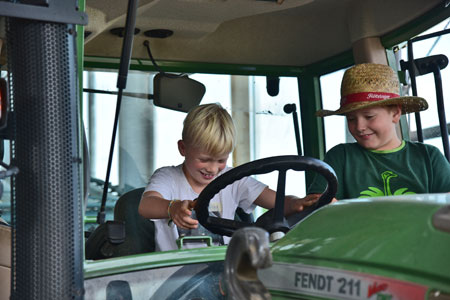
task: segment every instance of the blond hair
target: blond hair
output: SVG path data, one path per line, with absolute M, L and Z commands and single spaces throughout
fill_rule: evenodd
M 191 146 L 198 147 L 212 155 L 220 155 L 227 154 L 233 151 L 235 144 L 235 127 L 232 119 L 228 112 L 219 104 L 204 104 L 196 107 L 189 112 L 184 121 L 184 125 L 182 133 L 182 138 L 184 142 Z

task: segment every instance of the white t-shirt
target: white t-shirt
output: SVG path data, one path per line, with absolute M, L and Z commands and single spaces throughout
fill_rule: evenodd
M 252 212 L 255 207 L 253 203 L 262 192 L 266 185 L 250 177 L 245 177 L 224 188 L 210 200 L 209 211 L 218 213 L 223 218 L 234 219 L 236 208 L 240 207 L 247 213 Z M 194 191 L 188 182 L 183 172 L 182 164 L 177 166 L 163 167 L 155 171 L 151 178 L 144 192 L 149 191 L 155 191 L 161 194 L 164 199 L 171 200 L 175 199 L 184 200 L 193 200 L 197 198 L 199 194 Z M 176 242 L 179 236 L 177 228 L 175 224 L 168 225 L 168 219 L 153 219 L 155 226 L 155 233 L 156 251 L 161 251 L 174 250 L 178 249 Z M 227 167 L 219 173 L 219 176 L 232 168 Z M 225 245 L 229 242 L 230 237 L 224 237 Z

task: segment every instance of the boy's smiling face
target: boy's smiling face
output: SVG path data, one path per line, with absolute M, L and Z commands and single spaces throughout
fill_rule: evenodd
M 389 150 L 394 149 L 400 146 L 401 142 L 396 133 L 395 125 L 399 122 L 401 114 L 401 106 L 379 106 L 360 109 L 346 114 L 346 117 L 349 130 L 352 135 L 360 145 L 369 150 Z
M 217 177 L 218 173 L 226 167 L 227 160 L 229 156 L 229 153 L 218 155 L 211 155 L 198 147 L 194 147 L 185 143 L 181 139 L 178 143 L 178 147 L 181 155 L 185 157 L 183 168 L 184 173 L 189 183 L 195 192 L 200 193 L 211 181 Z

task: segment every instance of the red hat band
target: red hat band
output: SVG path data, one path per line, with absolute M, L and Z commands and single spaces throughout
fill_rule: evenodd
M 360 102 L 380 101 L 382 100 L 399 97 L 399 95 L 394 93 L 378 92 L 361 92 L 357 93 L 349 94 L 341 98 L 341 107 L 351 103 Z

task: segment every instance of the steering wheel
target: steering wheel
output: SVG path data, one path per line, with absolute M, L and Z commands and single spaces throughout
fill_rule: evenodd
M 249 226 L 258 226 L 263 228 L 271 233 L 275 231 L 288 231 L 293 224 L 295 224 L 313 211 L 329 203 L 335 197 L 337 190 L 337 179 L 334 171 L 329 165 L 322 161 L 317 159 L 308 157 L 291 155 L 292 156 L 278 156 L 261 159 L 250 162 L 237 167 L 230 170 L 218 177 L 205 187 L 197 199 L 195 209 L 198 220 L 202 226 L 214 233 L 227 236 L 231 236 L 237 229 Z M 269 173 L 276 170 L 279 172 L 277 186 L 275 207 L 264 214 L 259 218 L 255 224 L 210 216 L 208 209 L 211 199 L 221 190 L 230 184 L 245 177 L 252 175 L 263 174 Z M 286 172 L 291 169 L 297 171 L 313 170 L 324 176 L 327 181 L 328 185 L 326 189 L 315 205 L 307 208 L 300 213 L 292 215 L 289 219 L 289 225 L 284 216 L 284 202 L 285 194 Z

